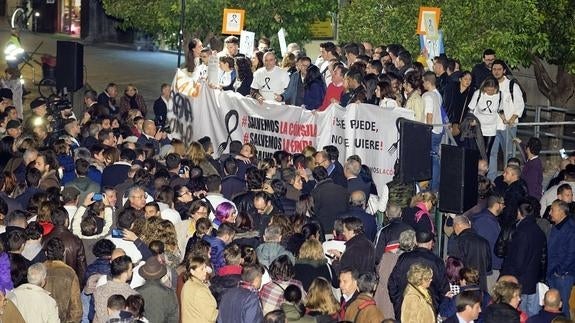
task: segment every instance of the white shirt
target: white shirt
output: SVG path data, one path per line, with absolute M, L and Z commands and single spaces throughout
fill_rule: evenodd
M 385 108 L 394 108 L 399 107 L 396 100 L 389 98 L 384 98 L 380 100 L 379 105 L 380 107 Z
M 479 97 L 480 90 L 476 90 L 472 97 L 468 106 L 471 112 L 476 116 L 480 123 L 482 132 L 484 136 L 496 136 L 497 121 L 499 118 L 498 112 L 503 105 L 504 99 L 502 91 L 493 95 L 488 95 L 482 92 Z
M 256 71 L 253 76 L 253 81 L 251 85 L 251 89 L 259 90 L 259 93 L 263 96 L 265 100 L 275 101 L 275 94 L 281 95 L 288 86 L 290 79 L 288 73 L 277 66 L 275 66 L 270 72 L 264 66 Z
M 424 110 L 426 117 L 428 113 L 433 115 L 432 124 L 442 124 L 441 108 L 442 100 L 441 95 L 436 88 L 432 91 L 428 91 L 422 95 L 422 100 L 423 98 L 425 110 Z M 443 126 L 433 126 L 432 132 L 436 134 L 441 134 L 443 130 Z
M 323 62 L 320 67 L 319 65 L 320 71 L 324 79 L 326 86 L 328 86 L 332 81 L 332 77 L 331 73 L 329 69 L 330 61 L 323 61 Z
M 73 218 L 78 208 L 74 205 L 64 205 L 65 210 L 68 212 L 69 221 L 69 225 L 68 228 L 70 229 L 72 228 L 72 224 Z
M 335 240 L 329 240 L 324 242 L 323 241 L 322 248 L 323 246 L 324 255 L 325 255 L 329 254 L 328 250 L 335 250 L 339 251 L 343 254 L 345 252 L 346 248 L 345 241 Z M 331 266 L 333 259 L 330 258 L 326 256 L 327 261 Z
M 136 246 L 134 242 L 125 240 L 121 238 L 114 238 L 110 235 L 109 235 L 105 238 L 108 239 L 114 243 L 116 247 L 122 249 L 126 254 L 126 255 L 130 257 L 132 261 L 132 263 L 138 263 L 141 259 L 142 261 L 142 255 Z
M 523 95 L 520 88 L 518 84 L 515 84 L 513 90 L 513 99 L 512 99 L 509 87 L 510 87 L 510 80 L 505 76 L 503 81 L 499 83 L 499 88 L 503 95 L 503 101 L 502 106 L 505 117 L 508 121 L 513 115 L 521 116 L 524 110 L 525 104 L 523 100 Z M 497 130 L 505 130 L 506 126 L 501 118 L 498 118 L 497 126 Z M 514 122 L 514 124 L 517 124 L 518 120 L 517 118 Z

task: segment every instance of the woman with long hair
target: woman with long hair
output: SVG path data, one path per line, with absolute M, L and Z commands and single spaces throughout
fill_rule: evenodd
M 264 66 L 264 62 L 263 59 L 264 53 L 261 51 L 255 51 L 252 56 L 251 61 L 251 65 L 252 73 L 256 71 L 260 68 Z
M 403 84 L 404 93 L 406 100 L 404 106 L 405 108 L 413 111 L 415 115 L 415 121 L 425 123 L 424 103 L 420 92 L 422 84 L 422 80 L 421 76 L 418 72 L 414 71 L 409 71 L 405 76 Z
M 208 160 L 207 157 L 208 156 L 202 145 L 198 142 L 194 141 L 190 145 L 187 151 L 187 155 L 188 159 L 192 161 L 193 165 L 201 168 L 204 176 L 215 175 L 219 175 L 218 171 L 216 170 Z
M 317 322 L 322 322 L 329 323 L 338 321 L 338 313 L 340 306 L 332 291 L 332 283 L 327 279 L 323 277 L 317 277 L 312 282 L 309 288 L 306 302 L 305 303 L 307 314 L 316 318 Z
M 468 71 L 462 71 L 457 82 L 449 82 L 443 93 L 443 104 L 450 123 L 452 128 L 452 133 L 454 136 L 458 136 L 460 132 L 459 126 L 467 112 L 468 106 L 475 90 L 472 86 L 472 74 Z
M 294 269 L 295 279 L 301 281 L 305 290 L 308 290 L 315 277 L 322 277 L 330 281 L 331 281 L 333 287 L 337 287 L 337 277 L 332 267 L 328 263 L 324 254 L 321 242 L 315 239 L 309 239 L 303 243 L 299 251 L 299 254 Z
M 503 104 L 508 101 L 506 99 L 507 94 L 504 94 L 499 88 L 499 81 L 490 75 L 484 80 L 479 89 L 475 91 L 468 105 L 469 109 L 477 118 L 479 122 L 485 145 L 486 155 L 490 156 L 492 147 L 496 136 L 496 130 L 499 114 L 503 112 Z
M 120 99 L 120 105 L 119 116 L 125 121 L 129 110 L 135 109 L 140 111 L 143 117 L 147 116 L 146 115 L 147 109 L 143 96 L 139 93 L 137 88 L 132 84 L 128 84 L 124 91 L 124 95 Z
M 253 78 L 252 63 L 248 58 L 242 57 L 236 57 L 235 60 L 236 73 L 237 77 L 235 82 L 233 86 L 235 91 L 245 96 L 250 95 L 251 85 Z
M 188 44 L 188 52 L 186 58 L 185 68 L 189 74 L 195 76 L 200 76 L 195 73 L 196 71 L 196 67 L 201 64 L 200 60 L 200 56 L 203 46 L 202 41 L 196 38 L 192 38 Z

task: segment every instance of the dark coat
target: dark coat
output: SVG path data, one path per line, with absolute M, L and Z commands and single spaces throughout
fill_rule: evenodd
M 374 241 L 377 231 L 377 225 L 376 220 L 374 215 L 369 214 L 359 207 L 351 206 L 348 211 L 342 214 L 341 217 L 349 217 L 347 216 L 355 217 L 361 220 L 363 224 L 363 228 L 365 235 L 370 241 Z
M 375 259 L 376 265 L 378 265 L 384 253 L 387 246 L 399 248 L 399 237 L 402 232 L 412 229 L 409 225 L 403 222 L 401 218 L 396 218 L 398 219 L 393 219 L 384 227 L 379 231 L 376 241 L 375 246 Z
M 564 221 L 554 226 L 551 231 L 548 240 L 548 255 L 547 278 L 554 274 L 563 275 L 568 273 L 572 275 L 575 271 L 575 220 L 567 216 Z
M 499 217 L 500 223 L 502 227 L 509 225 L 515 222 L 516 217 L 519 204 L 521 200 L 525 198 L 528 194 L 526 183 L 520 179 L 507 186 L 504 196 L 505 206 L 503 212 Z
M 359 177 L 355 177 L 347 180 L 347 189 L 350 194 L 356 191 L 363 191 L 367 199 L 369 198 L 371 190 L 371 183 L 369 182 L 364 181 L 363 179 Z
M 503 259 L 496 256 L 494 251 L 496 242 L 498 237 L 501 230 L 499 223 L 495 215 L 492 214 L 488 209 L 484 209 L 483 211 L 471 217 L 472 227 L 475 231 L 478 234 L 484 238 L 488 241 L 490 246 L 491 256 L 492 269 L 498 270 L 502 268 L 501 267 Z
M 407 285 L 407 273 L 412 264 L 417 263 L 422 263 L 431 267 L 433 271 L 433 276 L 431 284 L 429 288 L 431 296 L 435 304 L 439 304 L 441 299 L 450 289 L 443 260 L 437 256 L 430 250 L 420 247 L 416 247 L 413 251 L 404 253 L 400 256 L 390 276 L 388 283 L 388 289 L 391 301 L 393 305 L 396 318 L 400 318 L 404 291 Z
M 346 249 L 339 261 L 334 261 L 333 266 L 338 274 L 342 269 L 350 267 L 357 269 L 360 273 L 364 272 L 368 272 L 372 273 L 375 272 L 375 253 L 373 245 L 363 234 L 357 234 L 345 243 Z
M 326 87 L 324 83 L 322 77 L 311 82 L 304 90 L 303 104 L 307 110 L 316 110 L 322 105 L 324 97 L 326 93 Z
M 254 202 L 254 197 L 256 193 L 256 192 L 249 190 L 251 191 L 246 191 L 235 196 L 232 201 L 236 206 L 238 210 L 238 212 L 246 212 L 252 214 L 258 211 L 255 209 Z M 221 194 L 225 197 L 223 193 Z
M 221 189 L 221 193 L 225 198 L 230 200 L 240 193 L 246 192 L 247 188 L 245 180 L 242 179 L 234 175 L 227 176 L 222 178 Z
M 238 94 L 239 93 L 244 96 L 248 96 L 250 94 L 251 88 L 251 84 L 253 81 L 253 76 L 251 73 L 247 75 L 245 75 L 245 77 L 241 82 L 240 86 L 235 90 Z
M 86 262 L 86 258 L 83 244 L 80 238 L 72 233 L 66 228 L 62 226 L 55 226 L 51 233 L 44 237 L 43 242 L 44 249 L 50 239 L 57 238 L 61 239 L 65 247 L 64 254 L 64 262 L 76 272 L 79 281 L 82 282 L 85 275 L 87 265 Z
M 147 280 L 143 286 L 136 288 L 136 291 L 143 297 L 146 309 L 146 318 L 151 322 L 156 322 L 173 323 L 178 322 L 179 314 L 179 306 L 175 291 L 167 287 L 158 279 L 154 280 Z
M 263 322 L 263 313 L 259 297 L 257 291 L 253 291 L 242 287 L 234 288 L 227 291 L 223 296 L 219 306 L 219 311 L 217 321 L 219 323 L 258 323 Z M 237 300 L 243 300 L 240 302 Z
M 219 304 L 224 293 L 230 289 L 238 287 L 241 280 L 241 266 L 225 266 L 220 269 L 217 275 L 213 276 L 210 280 L 210 284 L 209 288 L 217 303 Z M 240 267 L 237 271 L 235 267 Z
M 546 311 L 542 308 L 539 313 L 535 315 L 528 318 L 527 323 L 548 323 L 552 321 L 555 317 L 563 315 L 562 314 L 562 312 L 550 312 Z
M 142 134 L 138 139 L 136 143 L 136 145 L 140 148 L 142 148 L 149 144 L 151 144 L 154 148 L 154 154 L 159 154 L 160 150 L 160 147 L 165 145 L 170 144 L 170 140 L 167 138 L 163 139 L 159 141 L 152 137 L 148 138 L 146 135 Z
M 15 201 L 21 205 L 23 209 L 27 209 L 29 204 L 30 199 L 37 193 L 40 192 L 44 192 L 38 188 L 30 187 L 28 187 L 27 189 L 18 196 L 16 197 Z
M 291 217 L 291 216 L 295 215 L 296 207 L 296 201 L 294 200 L 289 199 L 285 197 L 283 197 L 276 200 L 276 204 L 281 210 L 283 214 Z
M 313 280 L 318 277 L 322 277 L 331 282 L 333 287 L 338 287 L 337 277 L 332 267 L 325 261 L 321 261 L 301 260 L 297 259 L 293 270 L 294 272 L 294 279 L 299 280 L 302 284 L 304 290 L 308 290 Z
M 98 258 L 92 263 L 87 266 L 85 274 L 82 280 L 85 283 L 88 279 L 91 276 L 95 274 L 108 275 L 110 275 L 111 271 L 111 268 L 110 259 L 102 258 Z
M 334 162 L 335 168 L 329 173 L 329 177 L 332 179 L 334 183 L 341 186 L 345 188 L 347 188 L 347 183 L 348 185 L 347 179 L 344 174 L 343 168 L 342 164 L 338 161 L 337 160 Z M 368 195 L 367 194 L 366 198 L 370 196 Z
M 509 251 L 504 259 L 501 271 L 501 275 L 512 275 L 516 277 L 521 285 L 522 294 L 535 294 L 537 282 L 543 277 L 543 270 L 545 267 L 547 243 L 545 235 L 536 222 L 535 218 L 528 217 L 519 222 L 507 247 Z
M 105 167 L 102 173 L 102 178 L 101 187 L 108 187 L 106 186 L 114 187 L 124 182 L 128 179 L 128 173 L 131 167 L 130 165 L 124 164 L 120 164 L 116 163 Z
M 488 290 L 487 285 L 486 276 L 492 271 L 491 262 L 491 249 L 488 241 L 476 233 L 473 229 L 469 228 L 462 231 L 459 235 L 455 237 L 454 242 L 451 246 L 452 248 L 448 251 L 448 255 L 461 259 L 465 266 L 477 269 L 479 272 L 480 284 L 481 290 Z
M 483 313 L 484 323 L 520 323 L 520 315 L 519 311 L 514 308 L 510 305 L 506 303 L 496 303 L 489 305 Z
M 155 119 L 157 125 L 164 126 L 166 125 L 167 115 L 167 106 L 165 102 L 162 98 L 163 97 L 160 97 L 154 101 L 153 108 Z
M 312 193 L 316 215 L 326 233 L 331 233 L 333 230 L 333 225 L 339 214 L 346 212 L 348 207 L 349 194 L 345 188 L 339 185 L 335 184 L 331 177 L 322 181 L 318 182 Z

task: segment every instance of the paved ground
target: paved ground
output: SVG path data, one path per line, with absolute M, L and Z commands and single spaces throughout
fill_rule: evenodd
M 137 51 L 125 46 L 113 44 L 84 45 L 84 63 L 87 79 L 86 84 L 100 93 L 109 82 L 119 83 L 119 91 L 121 95 L 127 83 L 133 83 L 144 97 L 150 110 L 154 100 L 159 96 L 161 83 L 172 81 L 177 63 L 177 55 L 171 53 L 159 52 Z M 75 40 L 64 35 L 52 34 L 38 34 L 23 32 L 21 36 L 22 45 L 28 51 L 32 51 L 39 43 L 44 42 L 38 52 L 56 55 L 56 40 Z M 28 88 L 33 92 L 26 97 L 24 110 L 26 111 L 30 100 L 38 96 L 36 87 L 32 86 L 32 69 L 24 66 L 23 73 Z M 3 48 L 10 35 L 8 26 L 4 19 L 0 19 L 0 46 Z M 35 70 L 36 83 L 42 78 L 41 66 L 37 66 Z M 2 72 L 5 65 L 2 57 Z M 35 58 L 39 60 L 39 55 Z

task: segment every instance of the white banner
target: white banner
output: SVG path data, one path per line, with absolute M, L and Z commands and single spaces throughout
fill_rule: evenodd
M 319 149 L 326 145 L 333 145 L 339 148 L 342 165 L 350 155 L 358 155 L 364 164 L 368 165 L 372 171 L 374 180 L 378 188 L 390 181 L 393 176 L 393 166 L 398 156 L 398 151 L 394 150 L 389 153 L 390 148 L 399 138 L 395 122 L 399 117 L 414 119 L 413 112 L 402 108 L 387 109 L 365 104 L 353 104 L 345 108 L 333 105 L 323 112 L 312 112 L 299 107 L 271 102 L 260 104 L 254 99 L 244 97 L 235 92 L 212 90 L 204 84 L 191 86 L 198 91 L 196 96 L 190 97 L 178 90 L 182 85 L 182 76 L 177 73 L 173 85 L 173 109 L 168 111 L 168 123 L 171 127 L 173 136 L 181 139 L 187 144 L 204 136 L 209 136 L 214 144 L 214 149 L 218 151 L 218 146 L 226 146 L 226 153 L 232 140 L 238 140 L 244 143 L 249 142 L 257 146 L 259 158 L 268 157 L 278 150 L 284 150 L 291 153 L 300 153 L 305 146 L 312 145 Z

